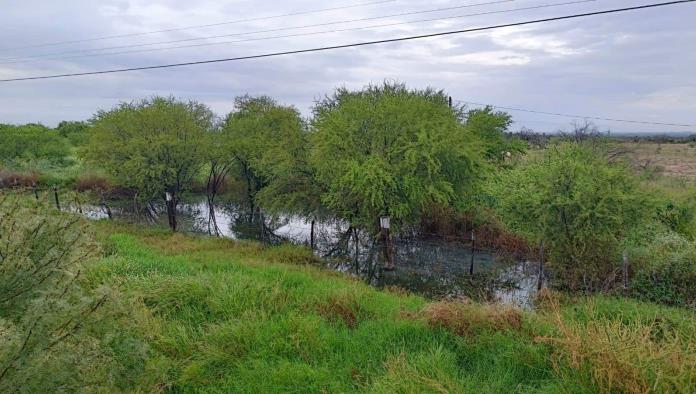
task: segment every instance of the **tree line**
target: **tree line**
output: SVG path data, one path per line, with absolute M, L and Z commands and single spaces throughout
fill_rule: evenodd
M 235 182 L 251 221 L 265 213 L 297 215 L 312 223 L 325 219 L 339 219 L 352 231 L 376 237 L 381 234 L 380 217 L 390 217 L 392 232 L 412 229 L 443 212 L 452 223 L 465 216 L 471 225 L 496 225 L 503 231 L 525 239 L 534 260 L 542 243 L 555 286 L 577 291 L 602 291 L 625 287 L 635 295 L 663 302 L 685 304 L 696 302 L 696 294 L 689 283 L 696 279 L 696 203 L 651 189 L 592 124 L 578 124 L 574 132 L 534 140 L 529 130 L 519 135 L 510 133 L 511 115 L 490 108 L 472 109 L 452 104 L 444 90 L 410 88 L 400 83 L 387 82 L 354 90 L 339 88 L 314 103 L 310 117 L 303 117 L 297 109 L 266 96 L 239 96 L 223 118 L 201 103 L 168 97 L 152 97 L 99 111 L 87 122 L 64 122 L 55 130 L 44 130 L 41 138 L 62 138 L 76 146 L 77 157 L 104 172 L 115 185 L 130 189 L 141 202 L 160 200 L 166 207 L 169 225 L 174 232 L 178 229 L 177 210 L 183 195 L 202 182 L 207 192 L 213 233 L 218 233 L 214 208 L 227 184 Z M 63 150 L 60 143 L 22 145 L 21 139 L 36 134 L 37 125 L 1 128 L 0 137 L 12 142 L 1 149 L 13 149 L 6 158 L 42 157 L 42 146 Z M 630 269 L 622 265 L 622 253 L 630 255 Z M 630 276 L 630 284 L 621 283 L 623 274 Z M 53 152 L 45 157 L 66 157 Z M 459 233 L 464 227 L 453 225 Z

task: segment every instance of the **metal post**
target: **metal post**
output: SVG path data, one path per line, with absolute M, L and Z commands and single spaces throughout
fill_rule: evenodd
M 473 275 L 474 271 L 474 267 L 475 249 L 475 235 L 473 230 L 471 230 L 471 236 L 470 234 L 471 244 L 471 257 L 469 271 L 470 275 Z
M 538 291 L 542 289 L 543 285 L 544 267 L 544 242 L 542 239 L 540 246 L 540 258 L 539 265 L 538 278 L 537 289 Z
M 628 251 L 624 248 L 623 255 L 623 286 L 624 290 L 628 290 L 629 281 L 628 276 L 629 266 Z
M 261 208 L 259 208 L 259 212 L 260 232 L 260 239 L 262 244 L 265 244 L 264 223 L 264 221 L 263 214 Z
M 53 186 L 53 189 L 55 201 L 56 206 L 59 212 L 61 209 L 59 199 L 57 186 Z
M 390 216 L 381 216 L 380 219 L 380 223 L 381 231 L 383 239 L 383 248 L 384 246 L 383 254 L 385 261 L 384 269 L 389 271 L 395 269 L 395 265 L 392 248 L 391 242 L 390 231 Z

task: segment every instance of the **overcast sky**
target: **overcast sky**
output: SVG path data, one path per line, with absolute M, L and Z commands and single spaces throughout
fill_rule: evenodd
M 660 122 L 696 124 L 696 2 L 646 10 L 381 45 L 207 65 L 46 80 L 0 83 L 0 123 L 40 122 L 52 126 L 62 120 L 87 120 L 97 109 L 107 109 L 119 103 L 158 94 L 205 102 L 220 116 L 230 111 L 234 96 L 268 94 L 308 115 L 314 100 L 341 86 L 355 89 L 390 78 L 418 88 L 429 86 L 446 90 L 456 100 L 543 111 Z M 151 65 L 249 55 L 460 29 L 643 4 L 657 0 L 599 0 L 578 4 L 495 13 L 491 12 L 567 2 L 571 0 L 514 0 L 488 4 L 493 0 L 391 0 L 345 0 L 326 2 L 303 0 L 230 1 L 204 0 L 191 1 L 115 0 L 15 1 L 3 0 L 0 15 L 0 79 Z M 514 130 L 524 126 L 543 132 L 565 128 L 574 119 L 513 111 Z M 599 127 L 617 132 L 696 131 L 696 128 L 639 125 L 597 120 Z M 257 20 L 151 34 L 140 33 L 249 19 Z M 264 17 L 361 4 L 356 7 L 275 18 Z M 129 34 L 125 37 L 43 46 L 37 45 Z M 365 29 L 329 33 L 325 32 L 361 27 Z M 371 20 L 332 24 L 336 22 L 366 18 Z M 184 39 L 179 43 L 142 45 Z M 391 15 L 423 11 L 433 12 L 396 16 Z M 327 25 L 295 29 L 289 28 L 317 24 Z M 154 50 L 175 46 L 189 46 L 185 48 Z M 425 19 L 431 21 L 398 24 Z M 228 37 L 198 39 L 223 35 Z

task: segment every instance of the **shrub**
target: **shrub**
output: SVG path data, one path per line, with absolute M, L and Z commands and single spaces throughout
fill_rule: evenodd
M 460 302 L 438 302 L 427 305 L 423 310 L 423 314 L 429 326 L 435 328 L 442 327 L 458 335 L 467 336 L 475 334 L 482 331 L 490 330 L 494 331 L 511 330 L 521 330 L 523 317 L 520 311 L 511 307 L 490 304 L 484 305 Z
M 88 174 L 79 176 L 75 181 L 75 190 L 79 192 L 91 191 L 101 195 L 101 194 L 108 193 L 113 187 L 110 183 L 105 177 L 92 174 Z
M 83 262 L 95 254 L 97 248 L 83 230 L 83 225 L 78 217 L 60 214 L 47 208 L 47 204 L 17 194 L 0 194 L 0 392 L 14 391 L 37 392 L 59 387 L 66 391 L 81 390 L 93 385 L 104 385 L 110 374 L 109 353 L 103 350 L 99 337 L 92 335 L 98 326 L 93 323 L 108 315 L 103 306 L 114 295 L 110 288 L 85 289 L 80 284 Z
M 70 153 L 69 143 L 56 132 L 40 124 L 28 124 L 23 126 L 5 125 L 0 125 L 0 162 L 11 163 L 40 160 L 45 160 L 54 165 L 63 165 L 68 163 L 68 157 Z
M 39 174 L 35 172 L 31 172 L 27 173 L 12 171 L 2 169 L 0 172 L 0 188 L 30 187 L 38 184 Z
M 651 243 L 638 250 L 633 260 L 634 275 L 631 281 L 631 291 L 634 296 L 641 299 L 673 305 L 687 305 L 696 306 L 696 250 L 696 242 L 688 240 L 684 237 L 675 233 L 667 233 L 656 237 Z
M 611 163 L 605 157 L 601 146 L 582 143 L 563 143 L 548 148 L 542 158 L 534 159 L 512 170 L 503 172 L 490 184 L 490 191 L 494 198 L 493 205 L 507 226 L 534 242 L 545 241 L 549 264 L 557 278 L 556 285 L 566 289 L 597 291 L 612 286 L 619 268 L 621 249 L 634 229 L 652 217 L 648 197 L 638 189 L 638 180 L 622 163 Z

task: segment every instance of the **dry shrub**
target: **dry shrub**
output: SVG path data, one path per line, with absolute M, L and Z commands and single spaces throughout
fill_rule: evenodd
M 558 337 L 549 337 L 537 338 L 538 341 L 549 343 L 555 347 L 555 359 L 554 366 L 557 373 L 563 376 L 562 360 L 573 369 L 586 369 L 600 392 L 606 393 L 617 392 L 636 393 L 659 392 L 690 393 L 696 391 L 696 345 L 687 338 L 682 338 L 677 332 L 670 332 L 656 337 L 655 332 L 660 331 L 659 322 L 625 324 L 618 320 L 605 320 L 594 318 L 585 323 L 576 321 L 566 322 L 562 317 L 556 303 L 553 315 L 555 324 L 558 330 Z
M 455 302 L 438 302 L 427 305 L 422 312 L 430 328 L 445 328 L 460 336 L 470 336 L 482 331 L 498 331 L 513 330 L 518 331 L 522 328 L 523 316 L 520 310 L 511 307 L 491 304 L 479 304 Z
M 383 289 L 384 291 L 397 296 L 404 297 L 409 296 L 410 294 L 409 290 L 406 289 L 397 285 L 385 285 Z
M 31 187 L 37 185 L 39 176 L 39 173 L 34 171 L 27 173 L 22 173 L 2 169 L 4 170 L 0 170 L 0 187 Z
M 356 327 L 358 322 L 358 317 L 362 308 L 356 299 L 355 296 L 349 293 L 331 296 L 328 301 L 317 304 L 316 309 L 320 316 L 333 323 L 342 323 L 352 329 Z
M 75 190 L 79 192 L 93 191 L 99 193 L 105 193 L 109 192 L 112 188 L 112 186 L 108 180 L 104 177 L 92 174 L 80 176 L 75 180 Z
M 567 297 L 563 293 L 544 287 L 536 293 L 534 300 L 534 305 L 537 310 L 544 311 L 554 311 L 558 306 L 567 303 Z

